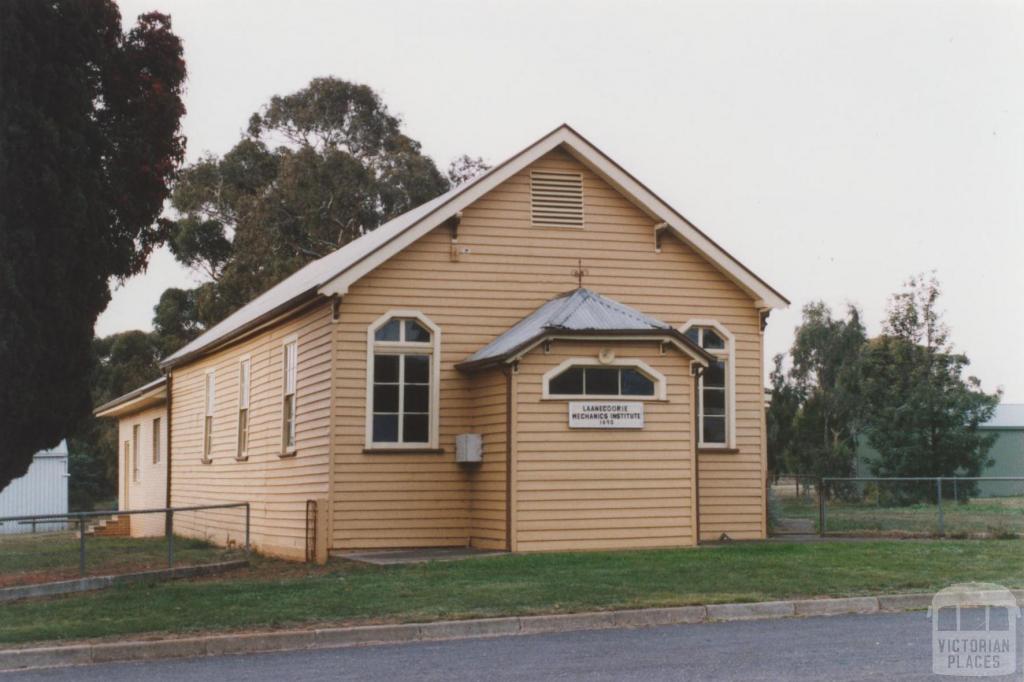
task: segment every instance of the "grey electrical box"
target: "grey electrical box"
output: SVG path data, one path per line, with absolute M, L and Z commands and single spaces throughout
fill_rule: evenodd
M 480 463 L 482 460 L 482 435 L 477 433 L 465 433 L 456 436 L 456 462 L 461 463 Z

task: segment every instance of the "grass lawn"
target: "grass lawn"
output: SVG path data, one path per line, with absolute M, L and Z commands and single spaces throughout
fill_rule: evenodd
M 870 502 L 854 503 L 831 501 L 827 505 L 826 527 L 829 532 L 846 533 L 901 533 L 923 535 L 938 533 L 938 512 L 935 504 L 918 504 L 907 506 L 878 506 Z M 958 504 L 950 500 L 943 502 L 944 532 L 952 536 L 984 533 L 996 536 L 1012 534 L 1024 535 L 1024 497 L 994 497 L 990 498 L 976 498 L 965 504 Z M 791 518 L 808 518 L 814 520 L 816 530 L 818 523 L 817 499 L 809 498 L 802 500 L 791 497 L 780 499 L 780 516 Z
M 74 578 L 79 577 L 79 540 L 77 532 L 64 532 L 0 535 L 0 587 Z M 164 538 L 148 538 L 86 537 L 86 575 L 114 574 L 165 567 L 167 563 L 167 544 Z M 242 553 L 237 550 L 226 550 L 199 539 L 175 537 L 175 565 L 204 564 L 240 557 Z
M 255 557 L 251 568 L 214 578 L 123 587 L 81 595 L 0 605 L 0 643 L 13 643 L 154 633 L 180 633 L 332 623 L 395 622 L 775 599 L 936 590 L 955 582 L 979 580 L 1024 588 L 1024 541 L 878 541 L 845 543 L 797 544 L 745 544 L 673 550 L 515 555 L 380 568 L 337 562 L 318 568 Z

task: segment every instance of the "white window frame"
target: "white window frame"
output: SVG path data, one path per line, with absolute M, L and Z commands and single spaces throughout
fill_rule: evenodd
M 132 464 L 131 460 L 132 456 L 130 439 L 128 439 L 123 441 L 124 463 L 124 477 L 122 482 L 132 483 Z M 127 490 L 129 486 L 125 485 L 125 494 L 126 496 L 125 503 L 127 506 Z
M 376 449 L 399 450 L 439 449 L 440 383 L 441 355 L 441 329 L 421 311 L 406 309 L 393 309 L 382 315 L 372 322 L 367 329 L 367 361 L 365 415 L 365 449 L 370 450 Z M 374 356 L 377 351 L 398 354 L 430 354 L 430 386 L 428 428 L 428 443 L 377 442 L 373 441 L 373 412 Z M 431 342 L 406 342 L 376 341 L 375 336 L 376 331 L 393 318 L 413 319 L 431 331 Z
M 603 362 L 598 357 L 577 357 L 565 360 L 555 367 L 545 372 L 542 378 L 542 399 L 549 400 L 599 400 L 640 401 L 663 401 L 667 399 L 667 381 L 665 376 L 645 362 L 639 359 L 619 358 Z M 550 394 L 550 381 L 565 371 L 575 366 L 601 368 L 630 368 L 638 370 L 654 382 L 654 396 L 604 395 L 588 394 L 572 395 Z
M 249 441 L 251 417 L 250 399 L 251 395 L 251 385 L 252 365 L 250 356 L 243 356 L 239 362 L 238 409 L 236 415 L 236 458 L 242 460 L 247 459 Z M 244 447 L 242 437 L 242 410 L 246 410 L 245 425 L 245 431 L 246 435 Z
M 697 426 L 698 448 L 708 450 L 717 449 L 730 450 L 735 448 L 736 438 L 736 386 L 735 371 L 736 359 L 734 335 L 722 324 L 714 319 L 696 318 L 688 320 L 679 330 L 683 334 L 693 327 L 710 328 L 724 340 L 726 349 L 703 349 L 726 363 L 726 443 L 703 443 L 703 379 L 698 380 L 697 395 Z
M 160 417 L 156 417 L 150 420 L 151 428 L 151 460 L 154 465 L 159 464 L 162 458 L 162 447 L 163 443 L 162 430 L 163 419 Z
M 134 423 L 132 427 L 131 449 L 132 453 L 132 483 L 141 483 L 142 477 L 141 465 L 139 459 L 139 443 L 141 435 L 141 423 Z
M 281 348 L 282 391 L 281 414 L 281 452 L 283 456 L 294 455 L 297 451 L 297 393 L 299 354 L 298 341 L 296 334 L 282 339 Z M 286 432 L 287 416 L 285 412 L 288 406 L 287 396 L 291 395 L 291 407 L 290 434 Z M 289 364 L 289 348 L 294 348 L 294 362 Z M 289 435 L 291 441 L 289 445 Z
M 213 443 L 213 426 L 215 411 L 216 387 L 216 374 L 214 369 L 209 369 L 204 374 L 204 402 L 203 423 L 202 460 L 208 463 L 212 461 Z

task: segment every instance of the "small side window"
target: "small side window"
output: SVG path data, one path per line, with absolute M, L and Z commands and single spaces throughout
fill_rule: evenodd
M 296 418 L 297 414 L 296 395 L 297 373 L 297 343 L 293 341 L 284 345 L 283 356 L 284 392 L 283 401 L 282 445 L 286 454 L 293 452 L 296 446 Z
M 159 464 L 161 457 L 162 438 L 161 429 L 161 418 L 155 418 L 152 422 L 152 460 L 154 464 Z
M 213 422 L 215 402 L 215 375 L 212 370 L 205 375 L 206 386 L 205 397 L 204 425 L 203 427 L 203 460 L 209 462 L 212 454 Z
M 237 445 L 236 458 L 243 459 L 247 456 L 249 429 L 249 408 L 251 363 L 249 359 L 244 359 L 239 365 L 239 399 L 237 433 Z
M 734 406 L 734 375 L 731 337 L 725 329 L 711 321 L 702 321 L 685 328 L 684 335 L 716 358 L 703 373 L 698 383 L 698 406 L 699 446 L 723 448 L 730 446 L 731 425 L 734 417 L 731 413 Z
M 132 451 L 133 455 L 132 460 L 132 481 L 138 483 L 140 480 L 140 473 L 139 448 L 141 425 L 135 424 L 132 428 Z

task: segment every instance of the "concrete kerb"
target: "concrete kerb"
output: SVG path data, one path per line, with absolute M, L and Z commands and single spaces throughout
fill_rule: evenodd
M 907 594 L 903 595 L 672 607 L 583 613 L 494 618 L 438 622 L 291 630 L 262 633 L 225 634 L 161 640 L 148 640 L 0 650 L 0 671 L 79 665 L 94 663 L 343 647 L 424 641 L 552 633 L 613 628 L 636 628 L 708 622 L 902 611 L 928 608 L 932 594 Z

